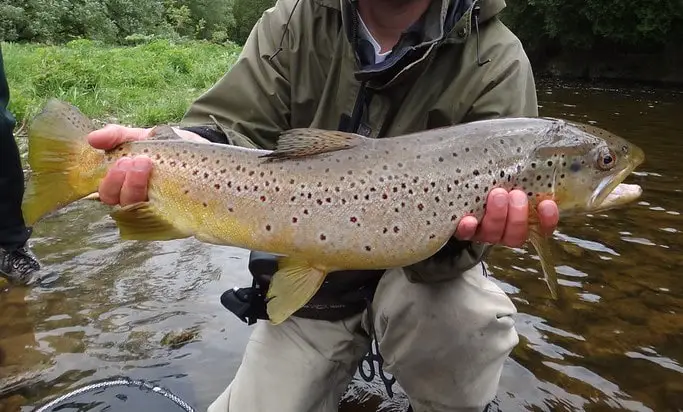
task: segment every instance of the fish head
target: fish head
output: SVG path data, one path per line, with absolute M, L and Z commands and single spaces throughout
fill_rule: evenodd
M 637 199 L 643 193 L 639 185 L 628 185 L 621 183 L 645 160 L 645 154 L 641 148 L 623 138 L 600 128 L 588 125 L 560 120 L 552 126 L 546 142 L 535 148 L 526 167 L 528 176 L 527 180 L 536 182 L 535 195 L 541 200 L 545 198 L 554 200 L 558 206 L 561 215 L 571 215 L 606 210 L 627 204 Z

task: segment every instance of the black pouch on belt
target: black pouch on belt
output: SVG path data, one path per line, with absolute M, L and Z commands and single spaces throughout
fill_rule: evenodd
M 343 319 L 362 312 L 366 307 L 367 301 L 372 299 L 383 270 L 370 271 L 366 270 L 342 271 L 330 273 L 319 290 L 307 304 L 292 315 L 298 317 L 334 321 Z M 248 267 L 253 279 L 251 287 L 235 288 L 228 290 L 221 295 L 221 304 L 244 322 L 250 325 L 255 323 L 259 319 L 268 320 L 265 297 L 272 277 L 278 269 L 277 256 L 267 253 L 251 251 Z

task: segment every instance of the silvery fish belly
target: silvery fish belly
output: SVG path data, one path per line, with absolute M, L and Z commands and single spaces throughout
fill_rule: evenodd
M 280 323 L 309 300 L 329 272 L 346 269 L 378 269 L 403 266 L 426 259 L 440 249 L 453 234 L 460 219 L 469 214 L 482 217 L 488 192 L 495 187 L 524 189 L 534 205 L 545 198 L 556 201 L 563 215 L 598 210 L 613 190 L 644 159 L 641 149 L 603 130 L 554 119 L 528 118 L 488 120 L 385 139 L 372 139 L 353 134 L 313 129 L 293 129 L 282 134 L 274 151 L 180 140 L 169 127 L 158 127 L 149 140 L 126 143 L 106 153 L 89 148 L 82 137 L 92 128 L 75 108 L 52 102 L 34 122 L 28 143 L 34 154 L 29 158 L 35 177 L 25 206 L 29 220 L 95 191 L 108 166 L 122 156 L 145 154 L 154 162 L 148 201 L 116 209 L 112 214 L 125 239 L 160 240 L 195 236 L 202 241 L 283 255 L 269 291 L 268 312 L 273 323 Z M 552 271 L 547 251 L 535 230 L 530 237 L 540 256 L 544 271 Z M 634 196 L 609 197 L 609 208 L 633 200 Z M 58 176 L 52 161 L 61 158 L 60 167 L 70 167 Z M 41 203 L 34 200 L 39 195 L 50 197 Z M 531 212 L 532 229 L 538 223 Z

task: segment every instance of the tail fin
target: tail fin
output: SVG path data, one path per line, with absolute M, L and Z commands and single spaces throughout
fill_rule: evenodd
M 24 218 L 27 225 L 31 226 L 45 215 L 97 191 L 99 181 L 105 174 L 104 161 L 104 152 L 91 148 L 85 137 L 95 129 L 89 119 L 75 107 L 67 103 L 52 98 L 33 120 L 29 128 L 28 137 L 28 162 L 32 170 L 26 189 L 22 206 Z

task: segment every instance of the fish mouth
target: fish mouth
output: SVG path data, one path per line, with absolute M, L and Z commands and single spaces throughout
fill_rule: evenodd
M 644 160 L 644 153 L 637 146 L 634 150 L 630 164 L 618 173 L 604 178 L 593 192 L 588 203 L 588 209 L 592 211 L 601 211 L 609 209 L 629 203 L 639 198 L 642 193 L 642 189 L 639 185 L 622 183 Z
M 640 185 L 634 184 L 630 184 L 618 183 L 615 187 L 604 199 L 599 205 L 594 205 L 591 209 L 592 212 L 600 212 L 615 208 L 632 202 L 636 200 L 641 196 L 643 191 Z

